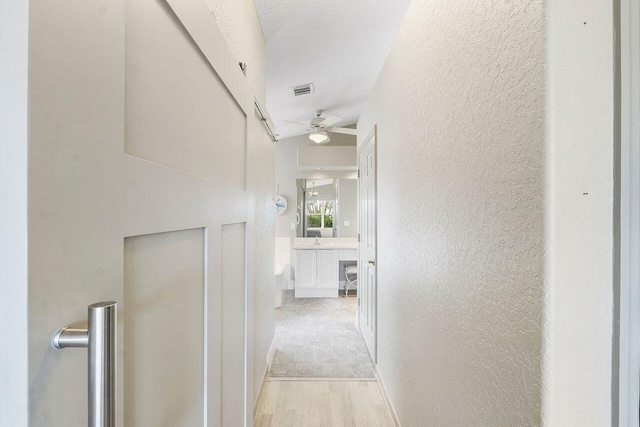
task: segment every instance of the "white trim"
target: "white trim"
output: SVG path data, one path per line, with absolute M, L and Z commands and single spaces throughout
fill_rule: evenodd
M 271 364 L 272 364 L 276 349 L 275 346 L 275 335 L 271 343 L 267 356 L 267 373 Z
M 275 353 L 275 335 L 269 349 L 267 356 L 267 365 L 263 374 L 260 386 L 256 397 L 254 401 L 253 411 L 253 415 L 254 421 L 258 411 L 263 398 L 266 383 L 269 379 L 268 375 Z
M 619 301 L 620 317 L 618 418 L 620 426 L 638 426 L 639 417 L 640 333 L 640 269 L 638 263 L 640 255 L 640 105 L 638 97 L 640 93 L 640 7 L 637 1 L 629 0 L 620 0 L 620 44 L 621 100 L 620 195 L 620 286 Z
M 268 364 L 266 368 L 262 378 L 258 393 L 254 401 L 253 410 L 253 414 L 254 422 L 255 424 L 255 418 L 258 412 L 261 403 L 263 398 L 264 393 L 265 385 L 268 379 L 269 366 Z
M 253 304 L 249 300 L 249 282 L 248 271 L 249 259 L 248 255 L 249 239 L 247 231 L 247 222 L 241 222 L 242 226 L 242 234 L 244 238 L 243 246 L 244 270 L 244 288 L 243 292 L 244 306 L 244 326 L 243 330 L 244 336 L 243 348 L 244 364 L 244 391 L 243 395 L 244 399 L 244 426 L 247 427 L 249 422 L 249 412 L 248 403 L 254 391 L 253 352 L 253 329 L 249 330 L 252 318 L 249 312 L 253 313 Z M 251 353 L 249 343 L 249 334 L 252 338 Z M 245 174 L 245 188 L 246 186 L 246 172 Z M 246 165 L 246 153 L 245 155 L 245 167 Z M 224 327 L 224 323 L 220 326 Z
M 392 405 L 385 387 L 383 382 L 377 369 L 375 369 L 375 376 L 379 385 L 380 389 L 382 395 L 389 414 L 393 423 L 395 427 L 401 427 L 401 425 L 396 414 L 395 410 Z
M 203 384 L 203 420 L 208 420 L 208 415 L 209 407 L 208 403 L 209 399 L 209 381 L 206 380 L 209 378 L 209 352 L 208 337 L 210 332 L 209 329 L 209 302 L 210 292 L 209 285 L 210 281 L 209 272 L 209 265 L 208 261 L 209 257 L 209 247 L 211 243 L 209 236 L 209 227 L 202 227 L 203 239 L 203 262 L 204 266 L 203 273 L 203 352 L 203 375 L 204 379 Z
M 0 156 L 0 275 L 0 334 L 8 345 L 0 354 L 0 375 L 2 382 L 0 393 L 0 425 L 26 427 L 29 422 L 29 404 L 28 281 L 28 260 L 27 241 L 28 237 L 27 204 L 28 175 L 27 170 L 28 120 L 29 10 L 31 1 L 3 2 L 0 11 L 0 50 L 2 57 L 0 65 L 0 138 L 2 149 Z

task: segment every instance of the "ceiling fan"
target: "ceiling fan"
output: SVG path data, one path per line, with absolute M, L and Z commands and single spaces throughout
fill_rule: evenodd
M 317 197 L 319 193 L 318 192 L 316 189 L 315 184 L 315 182 L 312 183 L 312 188 L 309 190 L 307 190 L 307 195 L 308 193 L 310 197 Z
M 351 135 L 356 135 L 358 130 L 354 129 L 334 126 L 342 121 L 342 118 L 334 115 L 326 118 L 321 117 L 322 113 L 322 110 L 318 110 L 315 117 L 310 120 L 308 124 L 298 122 L 286 121 L 282 121 L 310 127 L 306 130 L 287 137 L 309 134 L 309 139 L 318 144 L 330 142 L 329 136 L 327 132 Z

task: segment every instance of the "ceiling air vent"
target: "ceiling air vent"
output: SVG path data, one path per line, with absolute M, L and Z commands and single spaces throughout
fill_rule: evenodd
M 296 97 L 306 95 L 313 93 L 313 82 L 308 84 L 297 86 L 292 88 L 294 96 Z

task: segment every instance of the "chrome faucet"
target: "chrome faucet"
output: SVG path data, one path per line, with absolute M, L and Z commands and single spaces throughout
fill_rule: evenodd
M 314 241 L 313 245 L 320 245 L 319 240 L 318 242 L 318 238 L 316 235 L 315 239 L 315 243 Z

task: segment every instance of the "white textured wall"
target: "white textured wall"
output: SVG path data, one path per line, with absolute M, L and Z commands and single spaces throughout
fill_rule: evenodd
M 358 127 L 359 144 L 378 124 L 378 370 L 402 426 L 534 426 L 540 424 L 542 221 L 542 189 L 544 14 L 542 1 L 413 0 Z
M 256 115 L 249 120 L 247 155 L 247 190 L 255 195 L 255 212 L 254 223 L 247 228 L 247 235 L 250 242 L 247 249 L 249 271 L 247 279 L 254 290 L 254 299 L 253 322 L 254 326 L 253 349 L 253 375 L 254 399 L 256 398 L 267 367 L 267 360 L 275 329 L 274 295 L 275 289 L 274 267 L 275 263 L 275 219 L 273 199 L 275 188 L 275 145 L 270 139 L 259 117 Z M 252 0 L 206 0 L 235 57 L 240 61 L 247 63 L 247 80 L 263 106 L 265 106 L 266 76 L 266 46 L 255 8 Z
M 297 158 L 297 165 L 299 170 L 346 170 L 355 170 L 357 166 L 357 154 L 355 146 L 304 146 L 298 147 Z
M 338 227 L 339 233 L 339 237 L 344 238 L 357 238 L 357 232 L 358 228 L 357 219 L 357 199 L 358 195 L 357 188 L 357 179 L 352 180 L 344 180 L 340 181 L 339 196 L 339 222 Z M 345 221 L 349 221 L 350 225 L 345 227 L 344 223 Z
M 611 422 L 611 373 L 613 277 L 613 214 L 614 56 L 613 1 L 571 1 L 547 2 L 547 32 L 545 149 L 545 240 L 544 287 L 543 424 L 549 426 L 608 426 Z

